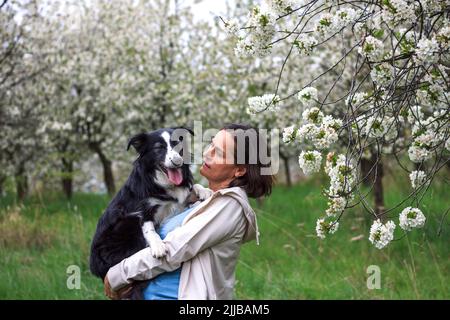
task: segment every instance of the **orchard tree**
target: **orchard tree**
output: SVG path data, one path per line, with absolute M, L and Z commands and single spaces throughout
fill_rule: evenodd
M 115 181 L 112 164 L 128 158 L 125 150 L 129 137 L 141 131 L 146 131 L 169 125 L 186 124 L 189 111 L 189 100 L 194 100 L 189 88 L 193 66 L 188 63 L 190 54 L 187 44 L 190 35 L 199 31 L 193 23 L 188 8 L 178 8 L 176 2 L 158 1 L 129 1 L 113 2 L 100 0 L 74 4 L 63 12 L 64 16 L 53 14 L 55 25 L 61 26 L 61 37 L 53 44 L 57 49 L 56 63 L 47 80 L 47 114 L 42 128 L 60 154 L 64 171 L 70 175 L 75 157 L 81 150 L 88 149 L 98 156 L 103 168 L 105 184 L 111 196 L 115 191 Z
M 0 189 L 7 176 L 15 177 L 18 198 L 23 199 L 27 193 L 30 173 L 37 168 L 37 161 L 42 151 L 43 144 L 38 132 L 42 112 L 39 93 L 42 89 L 41 76 L 52 66 L 48 59 L 52 53 L 46 45 L 49 35 L 45 27 L 44 18 L 40 11 L 36 1 L 21 2 L 17 1 L 3 2 L 0 8 L 0 129 L 2 136 L 0 143 L 0 164 L 2 168 L 0 175 Z
M 318 237 L 324 238 L 338 229 L 339 221 L 347 208 L 361 205 L 375 218 L 368 239 L 378 248 L 384 248 L 394 237 L 395 223 L 391 220 L 399 207 L 403 209 L 399 216 L 399 226 L 406 231 L 423 226 L 426 219 L 419 207 L 424 195 L 440 170 L 450 161 L 448 80 L 450 28 L 449 17 L 449 1 L 423 0 L 418 1 L 398 0 L 368 1 L 293 1 L 273 0 L 253 8 L 249 14 L 247 23 L 236 28 L 237 44 L 237 55 L 258 57 L 271 55 L 271 51 L 285 42 L 290 48 L 284 59 L 279 76 L 280 82 L 284 77 L 284 68 L 294 55 L 308 56 L 323 55 L 323 51 L 333 50 L 333 64 L 311 80 L 287 94 L 279 97 L 277 85 L 270 94 L 249 98 L 249 110 L 253 113 L 270 112 L 287 100 L 297 98 L 304 109 L 296 125 L 285 130 L 286 140 L 299 141 L 308 144 L 299 155 L 299 164 L 305 174 L 311 174 L 323 169 L 330 178 L 330 187 L 326 192 L 329 202 L 324 217 L 318 219 L 316 229 Z M 367 196 L 360 186 L 370 175 L 362 175 L 358 169 L 362 160 L 369 152 L 373 183 L 377 180 L 380 156 L 393 158 L 410 177 L 412 188 L 408 197 L 391 208 L 372 208 L 366 201 Z M 337 115 L 328 109 L 340 105 L 341 113 Z M 330 77 L 335 79 L 327 89 L 322 86 L 330 82 Z M 346 146 L 342 151 L 336 147 L 343 142 Z M 318 68 L 317 64 L 310 64 L 311 71 Z

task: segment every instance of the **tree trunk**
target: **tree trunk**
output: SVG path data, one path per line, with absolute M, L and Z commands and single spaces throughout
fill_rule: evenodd
M 372 161 L 364 158 L 361 158 L 360 166 L 361 170 L 361 176 L 363 180 L 363 184 L 369 188 L 372 183 L 373 179 L 370 177 L 374 177 L 372 171 L 369 175 L 369 171 L 371 170 L 373 164 Z
M 377 216 L 384 211 L 384 199 L 383 188 L 382 179 L 384 175 L 383 164 L 381 158 L 377 163 L 375 168 L 374 169 L 374 174 L 376 173 L 374 188 L 374 196 L 375 208 L 375 212 Z M 372 159 L 374 164 L 375 163 L 377 154 Z
M 292 182 L 291 178 L 289 162 L 289 157 L 283 157 L 284 165 L 285 169 L 286 181 L 287 186 L 290 187 L 292 186 Z
M 115 185 L 113 173 L 112 168 L 112 161 L 110 161 L 102 151 L 100 145 L 97 143 L 90 143 L 89 146 L 99 157 L 103 167 L 104 176 L 104 180 L 108 193 L 111 197 L 115 195 Z
M 62 181 L 61 180 L 62 184 L 63 191 L 67 198 L 67 199 L 71 199 L 72 198 L 73 190 L 73 161 L 67 159 L 63 157 L 62 157 L 61 161 L 62 161 L 63 170 Z
M 0 175 L 0 198 L 3 195 L 4 191 L 4 185 L 6 180 L 6 176 L 4 175 Z
M 28 182 L 28 178 L 26 174 L 24 165 L 23 163 L 18 166 L 15 176 L 16 184 L 16 190 L 18 199 L 20 202 L 24 200 L 28 193 L 28 187 L 29 189 Z
M 289 188 L 290 187 L 292 186 L 292 182 L 291 177 L 289 163 L 289 157 L 286 156 L 280 152 L 280 157 L 283 161 L 284 165 L 286 180 L 286 184 Z

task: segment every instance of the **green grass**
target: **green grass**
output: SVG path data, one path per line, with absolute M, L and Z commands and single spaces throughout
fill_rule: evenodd
M 358 209 L 346 213 L 337 233 L 320 242 L 315 236 L 315 223 L 317 218 L 322 215 L 326 207 L 326 201 L 320 193 L 321 180 L 317 178 L 288 189 L 279 185 L 259 209 L 253 202 L 257 212 L 261 235 L 259 247 L 254 242 L 243 245 L 236 273 L 236 298 L 241 299 L 448 299 L 450 295 L 447 285 L 450 281 L 449 270 L 449 217 L 444 218 L 441 234 L 437 236 L 443 214 L 449 204 L 445 186 L 435 185 L 424 200 L 422 208 L 428 219 L 425 228 L 413 231 L 405 237 L 393 242 L 384 250 L 375 249 L 367 239 L 371 220 Z M 78 194 L 69 202 L 57 194 L 50 194 L 43 199 L 35 197 L 29 199 L 18 208 L 11 197 L 0 198 L 0 299 L 104 299 L 102 282 L 91 275 L 88 268 L 88 258 L 90 242 L 98 219 L 109 201 L 107 197 L 90 194 Z M 369 290 L 366 285 L 367 275 L 366 270 L 369 265 L 378 265 L 381 271 L 381 290 Z M 81 271 L 81 289 L 68 290 L 66 283 L 68 276 L 66 272 L 69 265 L 78 265 Z M 400 201 L 407 190 L 392 183 L 385 195 L 387 205 Z M 392 216 L 397 225 L 399 208 Z M 362 234 L 363 239 L 355 241 L 349 239 Z M 395 232 L 398 239 L 403 235 L 399 229 Z

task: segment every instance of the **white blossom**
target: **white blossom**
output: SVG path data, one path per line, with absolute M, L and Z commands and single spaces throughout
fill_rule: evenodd
M 417 145 L 411 145 L 408 150 L 408 155 L 411 161 L 416 163 L 420 163 L 421 162 L 429 159 L 431 155 L 429 151 L 425 148 L 421 147 Z
M 419 228 L 423 227 L 426 221 L 426 218 L 420 209 L 417 208 L 407 207 L 400 213 L 399 219 L 400 223 L 399 224 L 402 229 L 406 231 L 410 231 L 414 228 Z
M 384 46 L 383 42 L 372 36 L 367 36 L 364 41 L 363 45 L 358 48 L 358 52 L 371 60 L 376 60 L 380 58 L 381 58 L 382 54 L 383 54 Z
M 417 43 L 417 47 L 415 51 L 415 61 L 420 64 L 425 64 L 434 63 L 438 61 L 439 57 L 439 44 L 435 38 L 430 39 L 424 38 L 423 38 Z
M 302 125 L 297 132 L 297 136 L 300 140 L 301 141 L 312 140 L 316 136 L 318 129 L 318 128 L 315 124 L 311 123 L 307 123 L 307 124 Z
M 293 44 L 297 47 L 300 54 L 301 55 L 310 55 L 313 49 L 318 43 L 317 39 L 312 35 L 304 34 L 300 34 L 296 40 Z
M 381 249 L 385 247 L 393 240 L 394 236 L 395 224 L 393 221 L 388 221 L 385 225 L 379 220 L 374 221 L 370 229 L 370 233 L 369 238 L 370 242 L 375 245 L 376 248 Z
M 296 138 L 297 134 L 297 130 L 294 125 L 293 125 L 283 129 L 282 138 L 282 139 L 284 143 L 289 143 L 293 141 Z
M 237 35 L 239 30 L 239 21 L 235 18 L 233 19 L 232 19 L 225 21 L 225 28 L 228 34 L 231 35 Z
M 393 66 L 385 62 L 384 62 L 380 64 L 376 64 L 372 70 L 370 72 L 371 79 L 378 85 L 382 87 L 386 87 L 390 85 L 394 77 L 394 73 L 395 71 Z
M 251 56 L 255 55 L 259 57 L 267 56 L 271 51 L 270 43 L 275 33 L 275 26 L 276 17 L 272 12 L 265 10 L 258 6 L 255 6 L 249 14 L 248 21 L 246 26 L 249 31 L 247 38 L 242 38 L 239 40 L 235 49 L 235 53 L 239 56 Z
M 336 12 L 333 17 L 332 22 L 336 31 L 338 31 L 343 28 L 355 21 L 358 15 L 357 11 L 352 8 L 343 8 L 336 11 Z
M 273 94 L 265 94 L 262 96 L 257 96 L 248 98 L 248 105 L 247 112 L 250 114 L 256 114 L 263 111 L 267 110 L 272 111 L 276 111 L 278 107 L 279 97 Z
M 328 207 L 326 211 L 327 216 L 331 217 L 336 216 L 342 213 L 344 210 L 347 204 L 347 199 L 344 197 L 331 197 L 328 203 Z
M 297 96 L 300 101 L 304 106 L 309 107 L 316 103 L 318 100 L 318 92 L 316 88 L 312 87 L 306 87 L 299 92 Z
M 271 9 L 273 13 L 279 16 L 281 16 L 292 12 L 295 8 L 296 2 L 298 2 L 298 0 L 266 0 L 267 6 Z
M 305 175 L 309 175 L 313 173 L 319 172 L 322 159 L 322 157 L 321 153 L 315 150 L 313 151 L 302 151 L 299 157 L 299 165 L 300 167 L 303 171 Z
M 438 33 L 436 37 L 436 39 L 439 43 L 442 49 L 442 50 L 446 50 L 450 49 L 450 24 L 441 29 Z
M 413 106 L 408 110 L 407 119 L 410 124 L 414 124 L 424 119 L 424 115 L 422 111 L 422 107 L 420 105 L 416 105 L 414 106 Z
M 425 181 L 427 177 L 426 176 L 425 172 L 420 170 L 421 171 L 414 170 L 416 171 L 411 172 L 411 173 L 409 176 L 411 183 L 413 189 L 415 189 L 422 185 Z
M 414 3 L 403 0 L 385 0 L 381 3 L 383 4 L 382 16 L 382 20 L 386 22 L 390 26 L 392 27 L 401 23 L 409 22 L 410 23 L 416 19 Z
M 317 107 L 314 107 L 307 109 L 302 113 L 302 117 L 305 122 L 310 123 L 317 124 L 321 124 L 324 116 L 323 112 L 318 108 Z
M 315 132 L 315 134 L 312 139 L 312 143 L 317 149 L 322 150 L 329 147 L 338 140 L 338 135 L 335 129 L 332 129 L 334 128 L 323 125 L 321 125 Z
M 328 192 L 330 199 L 334 197 L 339 197 L 346 196 L 349 200 L 352 196 L 350 192 L 356 180 L 355 169 L 354 171 L 355 165 L 353 161 L 342 154 L 337 155 L 333 152 L 330 152 L 327 156 L 325 166 L 325 171 L 330 178 L 330 186 Z
M 365 132 L 371 137 L 376 138 L 380 138 L 384 136 L 388 131 L 392 125 L 394 120 L 393 118 L 381 117 L 378 115 L 372 115 L 367 121 Z
M 346 104 L 347 106 L 354 105 L 352 106 L 357 107 L 359 106 L 367 100 L 369 96 L 366 92 L 357 92 L 352 95 L 349 95 L 346 100 Z
M 317 220 L 316 225 L 316 233 L 319 238 L 323 239 L 325 238 L 327 234 L 334 234 L 337 230 L 339 226 L 339 222 L 335 221 L 325 221 L 325 218 L 321 218 Z

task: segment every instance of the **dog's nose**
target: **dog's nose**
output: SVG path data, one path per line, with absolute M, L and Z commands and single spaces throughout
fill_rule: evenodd
M 177 166 L 181 166 L 183 164 L 183 160 L 182 157 L 174 157 L 170 159 L 173 165 Z

